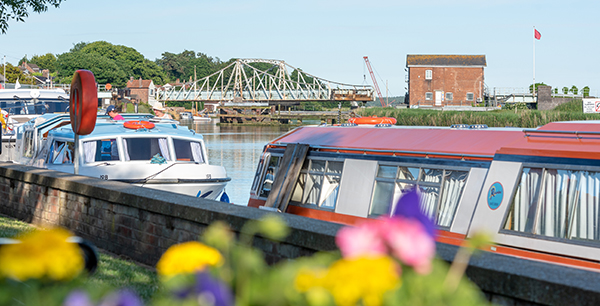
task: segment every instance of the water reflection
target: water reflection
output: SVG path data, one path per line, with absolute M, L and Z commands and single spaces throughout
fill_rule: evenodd
M 265 144 L 293 128 L 285 126 L 219 126 L 215 122 L 205 123 L 195 123 L 188 121 L 182 121 L 181 125 L 189 127 L 204 136 L 204 140 L 207 146 L 210 164 L 224 166 L 228 174 L 232 179 L 226 187 L 226 191 L 230 198 L 231 202 L 240 205 L 246 205 L 248 202 L 250 189 L 256 168 L 259 159 Z

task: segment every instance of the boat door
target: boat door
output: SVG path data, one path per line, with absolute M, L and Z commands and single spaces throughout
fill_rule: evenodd
M 443 92 L 441 91 L 435 91 L 435 106 L 442 106 Z

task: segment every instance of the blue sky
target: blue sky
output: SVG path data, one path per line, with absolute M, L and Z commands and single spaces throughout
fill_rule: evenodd
M 0 56 L 6 55 L 7 62 L 14 64 L 25 55 L 59 54 L 66 52 L 77 42 L 105 41 L 134 48 L 150 60 L 160 58 L 163 52 L 179 53 L 187 49 L 225 60 L 232 58 L 260 58 L 285 60 L 288 64 L 325 79 L 357 85 L 371 82 L 362 57 L 368 55 L 384 95 L 387 80 L 390 95 L 404 95 L 406 54 L 486 54 L 485 82 L 488 87 L 528 87 L 533 81 L 533 26 L 542 33 L 541 40 L 535 42 L 535 79 L 555 87 L 590 86 L 592 95 L 600 96 L 600 19 L 595 17 L 600 10 L 598 1 L 465 0 L 395 1 L 263 0 L 149 1 L 100 1 L 66 0 L 60 7 L 41 14 L 31 13 L 24 23 L 11 21 L 8 33 L 0 36 Z

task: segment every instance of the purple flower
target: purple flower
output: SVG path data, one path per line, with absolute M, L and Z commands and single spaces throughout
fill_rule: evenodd
M 131 291 L 126 289 L 127 290 L 122 290 L 112 294 L 103 300 L 100 306 L 144 306 L 141 300 L 135 293 Z
M 420 196 L 417 191 L 417 188 L 412 188 L 407 192 L 402 195 L 398 201 L 393 216 L 402 216 L 406 218 L 419 220 L 418 221 L 422 224 L 426 231 L 431 237 L 435 237 L 435 227 L 433 221 L 426 215 L 425 215 L 420 207 Z
M 195 294 L 200 298 L 201 298 L 210 305 L 219 306 L 230 306 L 234 305 L 233 298 L 230 288 L 226 284 L 219 280 L 212 277 L 209 273 L 205 272 L 201 272 L 196 275 L 196 283 L 194 289 Z
M 79 290 L 74 290 L 76 291 L 71 292 L 66 298 L 63 304 L 63 306 L 93 306 L 93 304 L 90 299 L 87 293 L 83 291 Z

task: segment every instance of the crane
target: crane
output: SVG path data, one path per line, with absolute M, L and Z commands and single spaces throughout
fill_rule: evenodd
M 375 77 L 369 61 L 368 56 L 363 56 L 364 60 L 369 71 L 372 79 L 373 80 L 373 84 L 376 90 L 380 101 L 382 106 L 384 107 L 386 106 L 383 100 L 383 98 L 378 85 L 377 81 Z

